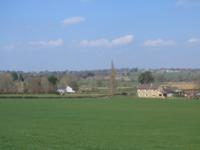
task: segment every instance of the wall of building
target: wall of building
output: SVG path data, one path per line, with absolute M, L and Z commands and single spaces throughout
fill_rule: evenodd
M 163 92 L 162 92 L 158 90 L 154 90 L 150 89 L 146 90 L 145 89 L 141 90 L 138 89 L 137 91 L 138 97 L 151 98 L 164 98 Z

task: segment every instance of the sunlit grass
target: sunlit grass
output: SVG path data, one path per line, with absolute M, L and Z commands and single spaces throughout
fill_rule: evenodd
M 139 99 L 128 97 L 118 97 L 116 98 L 80 99 L 40 99 L 0 99 L 0 149 L 5 150 L 42 150 L 46 149 L 51 150 L 59 149 L 68 150 L 200 150 L 200 101 L 174 100 L 163 100 Z

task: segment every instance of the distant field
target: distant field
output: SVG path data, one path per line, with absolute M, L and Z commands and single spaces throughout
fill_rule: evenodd
M 199 89 L 199 87 L 198 83 L 192 82 L 168 82 L 163 85 L 173 87 L 184 90 Z
M 200 150 L 200 101 L 174 100 L 159 100 L 139 99 L 128 97 L 117 97 L 118 98 L 78 99 L 33 99 L 0 99 L 0 149 L 3 150 Z

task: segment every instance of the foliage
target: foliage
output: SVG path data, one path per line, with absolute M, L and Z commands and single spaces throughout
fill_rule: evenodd
M 18 79 L 18 81 L 22 81 L 23 83 L 24 79 L 24 76 L 23 78 L 22 74 L 19 74 Z
M 48 76 L 48 81 L 53 85 L 55 86 L 57 83 L 58 79 L 54 76 L 53 75 L 49 77 Z
M 13 81 L 17 81 L 18 80 L 18 76 L 17 72 L 13 72 L 11 73 Z
M 92 72 L 87 71 L 85 72 L 82 74 L 81 73 L 81 77 L 85 79 L 90 77 L 94 77 L 96 75 Z
M 154 82 L 154 78 L 151 72 L 147 71 L 145 72 L 140 74 L 138 78 L 138 82 L 142 84 L 148 84 Z
M 0 93 L 30 93 L 34 92 L 45 93 L 50 93 L 54 92 L 58 88 L 65 88 L 71 82 L 75 80 L 78 86 L 79 91 L 87 91 L 87 89 L 98 92 L 103 93 L 97 89 L 100 88 L 105 88 L 107 89 L 106 93 L 107 95 L 110 88 L 110 93 L 119 93 L 118 88 L 123 87 L 136 87 L 138 84 L 138 77 L 145 71 L 142 69 L 133 68 L 131 69 L 125 68 L 123 69 L 115 69 L 113 74 L 111 75 L 111 69 L 98 70 L 82 71 L 56 71 L 52 72 L 48 71 L 34 72 L 10 71 L 0 71 Z M 152 69 L 151 71 L 154 79 L 155 84 L 164 84 L 167 82 L 193 82 L 200 85 L 200 69 Z M 111 92 L 115 90 L 117 92 Z M 117 78 L 116 75 L 116 70 L 117 72 Z

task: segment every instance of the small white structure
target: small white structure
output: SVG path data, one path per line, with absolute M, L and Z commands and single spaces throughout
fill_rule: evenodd
M 75 93 L 75 91 L 69 86 L 67 86 L 66 89 L 66 93 Z
M 63 89 L 57 89 L 57 91 L 55 91 L 61 95 L 64 95 L 65 94 L 65 90 Z
M 64 95 L 66 93 L 75 93 L 75 91 L 69 86 L 68 86 L 64 89 L 57 89 L 57 91 L 60 95 Z

